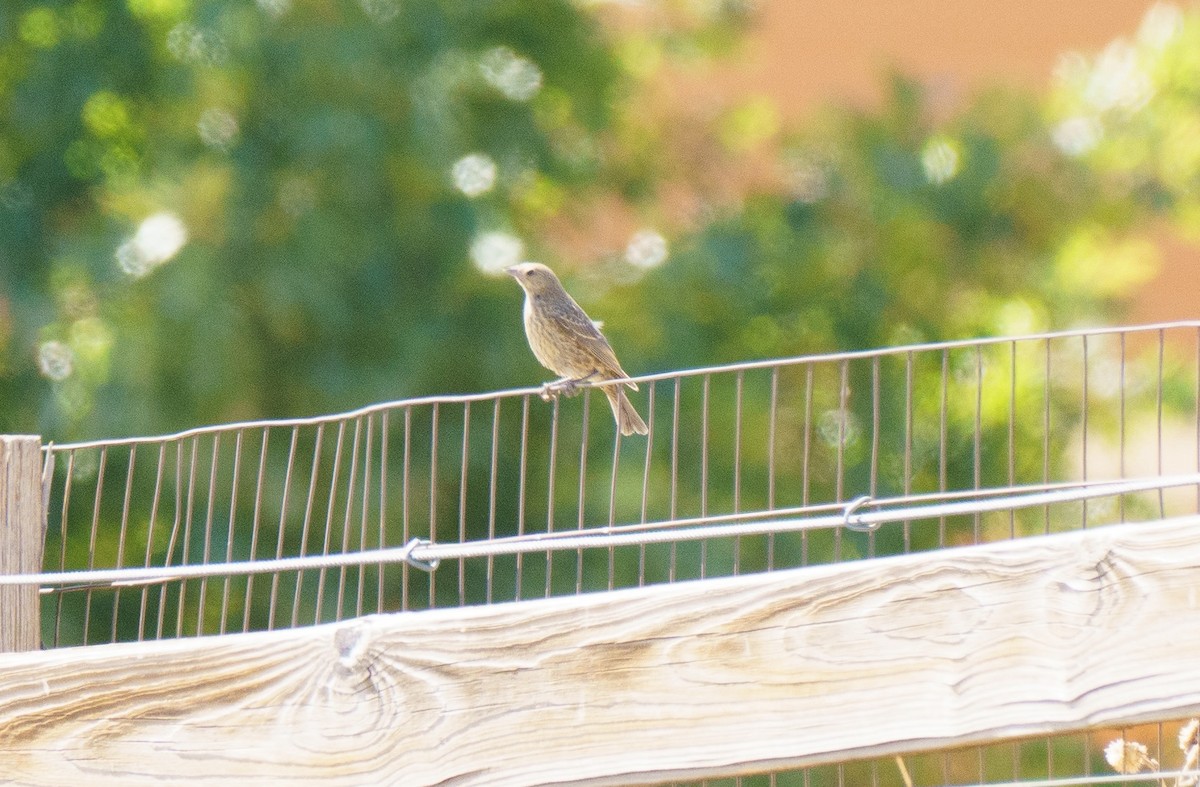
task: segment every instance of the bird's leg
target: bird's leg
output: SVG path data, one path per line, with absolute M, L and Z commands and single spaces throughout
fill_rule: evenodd
M 560 395 L 568 397 L 572 397 L 578 394 L 578 386 L 582 383 L 589 381 L 598 374 L 598 370 L 594 370 L 583 377 L 575 378 L 565 377 L 555 381 L 544 383 L 540 395 L 544 401 L 548 401 Z

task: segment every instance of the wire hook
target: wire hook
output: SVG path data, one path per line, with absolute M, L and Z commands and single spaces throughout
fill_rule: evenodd
M 430 561 L 424 561 L 413 557 L 412 553 L 418 548 L 432 545 L 431 541 L 419 538 L 414 538 L 406 544 L 404 558 L 405 562 L 418 569 L 432 573 L 440 565 L 440 559 L 436 558 Z
M 843 525 L 848 529 L 859 532 L 872 532 L 879 529 L 882 523 L 878 522 L 868 523 L 864 523 L 859 519 L 851 519 L 857 509 L 873 501 L 873 498 L 869 495 L 863 495 L 851 501 L 845 506 L 843 514 Z

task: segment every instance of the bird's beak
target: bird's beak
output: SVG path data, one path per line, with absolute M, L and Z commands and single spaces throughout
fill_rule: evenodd
M 505 267 L 504 272 L 515 278 L 519 273 L 518 266 Z

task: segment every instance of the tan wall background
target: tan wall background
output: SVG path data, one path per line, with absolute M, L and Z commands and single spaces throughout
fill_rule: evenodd
M 762 95 L 772 98 L 786 118 L 797 121 L 823 104 L 849 102 L 866 107 L 880 99 L 883 77 L 892 66 L 933 84 L 950 100 L 990 85 L 1009 85 L 1038 90 L 1049 87 L 1058 57 L 1071 50 L 1094 53 L 1116 37 L 1133 35 L 1151 2 L 1147 0 L 870 0 L 761 0 L 750 35 L 737 67 L 713 76 L 723 96 Z M 1164 231 L 1158 233 L 1165 263 L 1158 278 L 1137 292 L 1131 315 L 1132 322 L 1200 318 L 1200 249 Z M 697 100 L 713 94 L 711 82 L 692 86 Z

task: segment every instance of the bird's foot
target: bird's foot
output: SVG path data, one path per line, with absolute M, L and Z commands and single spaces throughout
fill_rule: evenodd
M 578 394 L 580 384 L 587 382 L 596 376 L 597 372 L 593 372 L 580 378 L 562 378 L 558 380 L 544 383 L 539 397 L 548 402 L 560 396 L 572 397 Z

